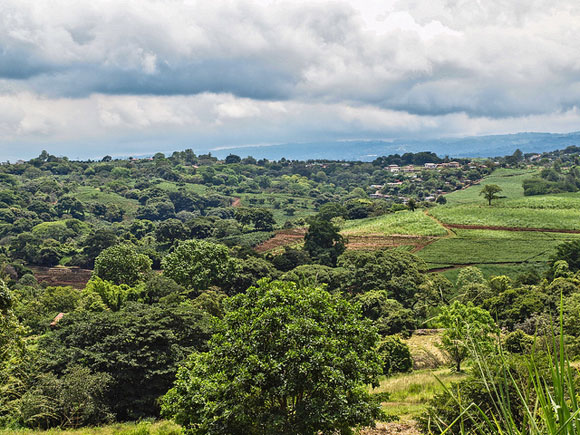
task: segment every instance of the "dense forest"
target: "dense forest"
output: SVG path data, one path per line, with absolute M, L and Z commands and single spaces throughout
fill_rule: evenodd
M 496 170 L 525 170 L 532 176 L 519 186 L 526 196 L 579 191 L 578 148 L 540 155 L 520 153 L 489 159 L 452 159 L 424 153 L 385 156 L 370 162 L 259 160 L 230 155 L 224 161 L 188 150 L 140 159 L 73 161 L 44 152 L 34 160 L 0 164 L 0 426 L 11 428 L 74 428 L 153 418 L 172 419 L 191 434 L 340 433 L 398 419 L 383 406 L 390 392 L 376 390 L 384 379 L 413 370 L 414 363 L 407 340 L 418 330 L 437 330 L 447 365 L 465 376 L 430 399 L 417 419 L 417 430 L 428 433 L 489 433 L 525 433 L 531 426 L 543 427 L 550 404 L 541 409 L 542 393 L 556 395 L 554 353 L 562 356 L 560 368 L 571 376 L 553 401 L 570 413 L 561 416 L 558 425 L 575 412 L 574 374 L 564 367 L 564 358 L 580 358 L 580 239 L 560 241 L 541 272 L 532 268 L 511 276 L 485 276 L 476 266 L 461 267 L 453 281 L 426 263 L 416 250 L 404 246 L 356 249 L 343 230 L 353 223 L 382 218 L 413 216 L 437 224 L 429 209 L 446 206 L 448 194 L 476 188 L 484 207 L 501 206 L 502 190 L 478 185 Z M 268 250 L 258 249 L 276 235 L 294 229 L 300 237 Z M 72 282 L 54 281 L 59 270 L 84 272 L 87 278 Z

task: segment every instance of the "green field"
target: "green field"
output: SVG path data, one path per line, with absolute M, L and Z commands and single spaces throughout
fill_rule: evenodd
M 564 241 L 579 237 L 574 234 L 500 231 L 482 230 L 457 230 L 457 237 L 442 238 L 430 244 L 416 254 L 433 267 L 439 267 L 446 264 L 463 265 L 509 263 L 532 263 L 548 261 L 557 246 Z
M 103 192 L 97 188 L 86 186 L 79 186 L 73 195 L 83 203 L 97 203 L 105 205 L 115 204 L 132 216 L 137 210 L 139 203 L 137 200 L 126 198 L 114 192 Z
M 487 184 L 497 184 L 503 189 L 499 195 L 509 198 L 523 197 L 523 189 L 522 184 L 523 180 L 530 178 L 538 172 L 535 170 L 506 169 L 497 169 L 489 176 L 482 180 L 480 184 L 472 186 L 464 190 L 456 191 L 444 196 L 450 205 L 473 203 L 475 202 L 484 204 L 485 200 L 479 194 L 483 186 Z
M 371 218 L 348 221 L 342 228 L 342 234 L 346 236 L 368 235 L 371 234 L 394 235 L 438 236 L 443 236 L 447 234 L 446 230 L 440 225 L 421 211 L 402 211 L 391 214 Z
M 480 183 L 464 190 L 451 193 L 445 196 L 448 204 L 431 209 L 431 215 L 445 224 L 534 228 L 574 230 L 580 230 L 580 195 L 576 193 L 570 193 L 527 197 L 523 196 L 522 182 L 536 173 L 536 170 L 522 170 L 498 169 Z M 499 194 L 502 198 L 494 200 L 491 207 L 479 194 L 485 184 L 497 184 L 503 189 Z
M 430 211 L 431 215 L 446 224 L 517 227 L 522 228 L 540 228 L 551 229 L 580 230 L 580 208 L 569 209 L 559 208 L 525 208 L 525 202 L 517 200 L 512 208 L 509 203 L 503 203 L 499 200 L 496 205 L 490 206 L 477 204 L 436 207 Z M 553 204 L 554 198 L 550 198 L 545 204 L 549 203 Z

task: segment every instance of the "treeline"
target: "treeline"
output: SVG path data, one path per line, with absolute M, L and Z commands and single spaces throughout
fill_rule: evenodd
M 539 176 L 528 179 L 523 181 L 524 195 L 529 196 L 568 192 L 577 192 L 580 188 L 580 172 L 577 167 L 573 167 L 569 168 L 564 172 L 559 162 L 555 162 L 552 166 L 542 169 Z

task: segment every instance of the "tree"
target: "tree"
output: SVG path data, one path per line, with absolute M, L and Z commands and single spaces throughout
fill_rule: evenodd
M 226 301 L 226 314 L 217 326 L 217 332 L 210 341 L 208 353 L 194 353 L 179 371 L 174 386 L 163 399 L 163 414 L 174 419 L 192 434 L 249 433 L 306 434 L 349 432 L 352 427 L 359 425 L 373 425 L 375 420 L 381 417 L 380 405 L 368 394 L 368 384 L 375 385 L 381 372 L 380 361 L 376 353 L 378 335 L 368 322 L 361 320 L 359 311 L 339 295 L 333 295 L 320 288 L 310 287 L 301 288 L 292 282 L 261 281 L 259 287 L 255 287 Z
M 383 375 L 390 376 L 397 373 L 409 372 L 412 368 L 412 357 L 408 345 L 404 343 L 396 336 L 388 336 L 381 343 L 378 349 L 383 365 Z
M 89 368 L 78 366 L 73 366 L 64 373 L 60 378 L 51 373 L 45 373 L 38 376 L 33 387 L 24 394 L 21 400 L 20 410 L 21 416 L 27 426 L 39 429 L 46 429 L 50 427 L 69 428 L 75 428 L 87 425 L 96 425 L 110 422 L 114 419 L 105 401 L 105 395 L 112 378 L 108 375 L 101 373 L 92 373 Z
M 117 285 L 124 284 L 132 286 L 145 280 L 151 269 L 152 262 L 146 255 L 137 253 L 134 247 L 128 244 L 123 244 L 110 247 L 101 252 L 95 261 L 94 276 L 111 282 Z
M 230 256 L 226 246 L 201 240 L 187 240 L 179 244 L 172 253 L 168 254 L 162 261 L 162 266 L 165 275 L 184 287 L 200 291 L 207 289 L 213 285 L 220 286 L 231 280 L 235 271 L 235 262 Z
M 407 203 L 407 206 L 410 211 L 415 211 L 417 205 L 414 199 L 411 198 Z
M 484 195 L 484 198 L 489 201 L 488 202 L 489 206 L 491 206 L 492 200 L 500 198 L 496 194 L 502 191 L 501 187 L 495 184 L 486 184 L 480 192 L 480 196 Z
M 339 228 L 330 222 L 321 220 L 313 220 L 310 224 L 308 231 L 305 236 L 304 250 L 307 251 L 311 258 L 322 264 L 330 266 L 336 266 L 337 258 L 346 250 L 345 239 L 339 234 Z
M 240 163 L 241 159 L 239 156 L 233 154 L 229 154 L 225 159 L 225 164 L 231 164 Z
M 443 349 L 447 352 L 454 363 L 457 372 L 461 372 L 461 363 L 469 356 L 470 352 L 476 348 L 479 350 L 488 350 L 492 344 L 491 333 L 496 332 L 497 328 L 489 312 L 470 303 L 464 305 L 457 301 L 451 305 L 443 308 L 437 319 L 441 327 L 445 328 L 441 340 Z
M 554 265 L 559 261 L 564 260 L 568 265 L 569 269 L 573 272 L 580 270 L 580 240 L 574 240 L 565 242 L 557 246 L 556 252 L 551 259 L 552 269 L 552 275 L 554 272 Z
M 119 420 L 140 418 L 158 415 L 157 399 L 169 389 L 176 373 L 178 364 L 194 350 L 205 350 L 210 334 L 209 315 L 187 305 L 173 306 L 150 306 L 132 302 L 119 311 L 108 311 L 96 312 L 78 311 L 65 315 L 54 329 L 43 336 L 39 343 L 40 369 L 60 377 L 74 366 L 81 365 L 96 373 L 104 373 L 110 376 L 111 382 L 104 402 L 117 416 Z

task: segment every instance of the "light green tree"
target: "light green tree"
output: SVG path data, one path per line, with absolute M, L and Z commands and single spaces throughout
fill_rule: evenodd
M 456 301 L 452 304 L 442 308 L 441 312 L 437 319 L 440 326 L 445 329 L 441 339 L 441 346 L 449 355 L 455 365 L 455 369 L 459 372 L 461 371 L 461 364 L 469 355 L 471 350 L 474 349 L 486 351 L 491 348 L 493 341 L 491 334 L 496 332 L 497 328 L 495 323 L 489 312 L 470 303 L 466 305 Z
M 131 286 L 144 281 L 151 270 L 152 261 L 146 255 L 138 253 L 132 245 L 128 244 L 122 244 L 109 247 L 99 254 L 95 261 L 94 276 L 111 282 L 117 285 L 125 284 Z
M 497 199 L 498 199 L 497 193 L 501 192 L 502 188 L 499 186 L 495 184 L 488 184 L 484 186 L 480 192 L 480 196 L 484 195 L 484 197 L 488 202 L 489 206 L 491 206 L 492 200 Z

